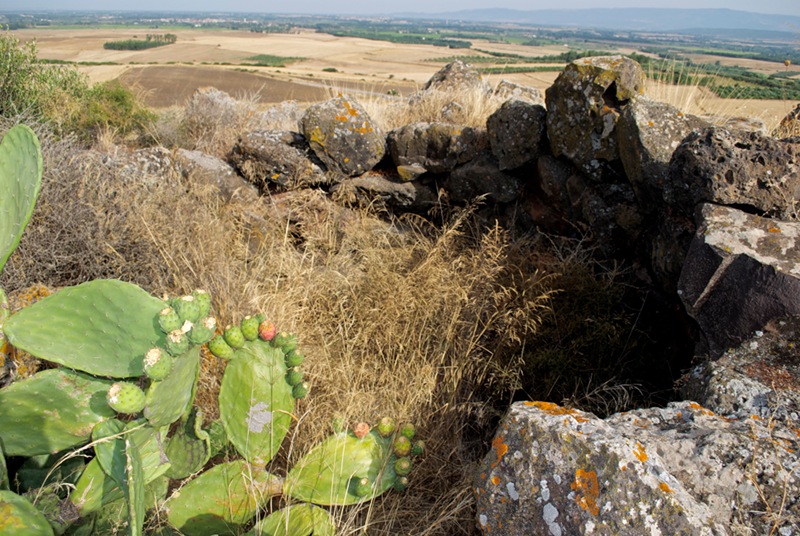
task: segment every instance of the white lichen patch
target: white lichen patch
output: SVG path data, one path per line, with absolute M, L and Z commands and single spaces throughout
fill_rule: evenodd
M 550 498 L 550 492 L 548 486 L 547 480 L 543 479 L 540 482 L 541 492 L 541 496 L 544 502 L 548 502 Z
M 519 494 L 517 491 L 513 482 L 508 482 L 506 486 L 508 493 L 509 497 L 513 500 L 515 501 L 519 500 Z
M 486 515 L 482 514 L 479 517 L 479 521 L 480 525 L 485 527 L 487 525 L 488 521 L 488 519 Z
M 552 536 L 561 536 L 562 532 L 561 526 L 557 523 L 555 521 L 559 514 L 557 508 L 550 503 L 547 503 L 543 509 L 543 518 Z
M 261 433 L 266 425 L 272 422 L 272 413 L 269 409 L 269 406 L 263 402 L 258 402 L 258 403 L 250 407 L 247 417 L 247 422 L 248 430 L 253 433 Z

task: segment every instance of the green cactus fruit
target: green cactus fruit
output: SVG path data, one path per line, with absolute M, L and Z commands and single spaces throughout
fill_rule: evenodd
M 189 350 L 190 344 L 189 338 L 182 329 L 180 329 L 171 331 L 167 336 L 166 341 L 166 350 L 173 356 L 178 356 Z
M 183 486 L 164 503 L 168 522 L 186 536 L 204 536 L 214 534 L 234 534 L 239 532 L 234 528 L 248 523 L 263 505 L 280 492 L 280 479 L 268 473 L 261 467 L 247 464 L 243 459 L 214 466 Z M 231 364 L 239 362 L 237 358 Z
M 39 536 L 53 536 L 54 532 L 44 515 L 32 504 L 25 498 L 11 491 L 0 490 L 0 526 L 0 534 Z
M 153 297 L 136 285 L 114 280 L 96 280 L 73 287 L 65 288 L 13 314 L 4 324 L 3 329 L 10 342 L 17 348 L 28 352 L 36 357 L 63 365 L 68 368 L 87 372 L 94 375 L 121 378 L 142 376 L 143 370 L 143 356 L 149 348 L 164 345 L 164 336 L 155 320 L 166 303 Z
M 248 532 L 245 536 L 312 536 L 335 536 L 336 532 L 335 524 L 327 510 L 307 503 L 292 505 L 271 514 L 256 524 L 252 531 Z
M 357 480 L 354 491 L 357 496 L 362 498 L 366 497 L 371 493 L 372 489 L 372 484 L 368 478 L 365 477 Z
M 253 464 L 263 465 L 270 461 L 280 447 L 290 427 L 294 410 L 294 400 L 291 387 L 285 382 L 286 369 L 281 352 L 262 341 L 247 341 L 243 348 L 236 351 L 236 358 L 230 361 L 226 368 L 220 388 L 219 399 L 220 416 L 229 440 L 240 454 Z
M 43 161 L 39 142 L 33 131 L 25 125 L 17 125 L 6 133 L 0 145 L 0 192 L 4 192 L 0 198 L 0 272 L 18 244 L 25 228 L 31 217 L 41 187 L 43 168 Z
M 407 488 L 409 482 L 407 476 L 398 476 L 394 483 L 394 489 L 399 492 L 404 492 Z
M 421 440 L 416 440 L 412 445 L 410 453 L 413 456 L 420 456 L 424 454 L 425 448 L 425 443 Z
M 223 336 L 228 345 L 235 349 L 240 349 L 244 344 L 246 340 L 239 326 L 233 325 L 227 325 L 224 331 Z
M 400 428 L 400 435 L 404 436 L 410 440 L 413 440 L 416 432 L 416 429 L 414 425 L 410 423 L 404 423 Z
M 394 419 L 390 417 L 382 417 L 377 426 L 378 433 L 385 438 L 391 437 L 394 433 L 396 429 L 396 423 Z
M 395 440 L 393 446 L 393 452 L 398 458 L 406 456 L 410 453 L 411 447 L 411 441 L 405 436 L 399 435 Z
M 286 376 L 286 380 L 289 385 L 293 387 L 297 385 L 302 383 L 304 379 L 304 375 L 302 371 L 298 368 L 292 368 L 287 372 Z
M 395 474 L 401 476 L 405 476 L 409 474 L 411 470 L 412 466 L 411 460 L 407 457 L 402 457 L 397 459 L 394 465 Z
M 221 335 L 216 335 L 208 344 L 208 349 L 212 354 L 221 359 L 230 360 L 234 355 L 234 349 L 230 347 Z
M 201 345 L 210 341 L 214 335 L 216 328 L 216 318 L 209 316 L 203 318 L 198 322 L 192 325 L 192 327 L 188 334 L 190 342 L 194 344 Z
M 305 398 L 308 394 L 309 390 L 309 384 L 305 382 L 304 383 L 298 384 L 292 387 L 292 396 L 296 399 L 301 399 Z
M 162 381 L 152 383 L 147 391 L 144 415 L 151 425 L 157 428 L 171 424 L 183 416 L 189 409 L 193 400 L 199 375 L 200 365 L 200 348 L 196 346 L 176 357 L 173 362 L 173 371 Z
M 281 349 L 285 354 L 290 352 L 296 349 L 298 344 L 296 336 L 288 332 L 280 332 L 272 339 L 273 345 Z
M 210 294 L 206 291 L 202 289 L 196 289 L 192 294 L 199 308 L 199 314 L 198 318 L 201 318 L 209 316 L 211 308 L 211 299 Z
M 59 368 L 44 370 L 27 379 L 16 382 L 0 390 L 0 441 L 7 456 L 31 456 L 59 451 L 76 446 L 89 441 L 92 427 L 99 422 L 115 416 L 115 412 L 104 403 L 96 404 L 98 398 L 102 399 L 113 382 L 66 369 Z M 56 415 L 59 417 L 43 419 L 43 415 Z
M 188 321 L 193 323 L 197 321 L 201 318 L 201 308 L 194 296 L 190 295 L 186 295 L 174 301 L 174 308 L 182 322 Z
M 286 354 L 285 355 L 285 362 L 287 367 L 296 367 L 300 365 L 304 362 L 305 356 L 298 350 L 296 349 Z
M 342 432 L 329 437 L 314 447 L 294 465 L 286 477 L 284 484 L 284 494 L 300 501 L 323 505 L 350 505 L 379 496 L 393 487 L 396 478 L 391 450 L 391 441 L 374 433 L 367 434 L 362 440 L 351 434 Z M 374 484 L 368 495 L 361 497 L 355 493 L 354 479 L 366 478 Z
M 271 341 L 276 337 L 277 331 L 275 324 L 266 320 L 262 320 L 259 324 L 258 332 L 261 339 L 265 341 Z
M 167 307 L 159 311 L 158 322 L 161 329 L 166 335 L 172 331 L 180 328 L 182 324 L 181 320 L 176 311 L 171 307 Z
M 134 384 L 129 382 L 116 382 L 109 388 L 106 398 L 109 406 L 118 413 L 129 414 L 135 414 L 140 412 L 144 409 L 145 403 L 145 395 L 141 388 Z
M 259 322 L 255 317 L 251 316 L 247 316 L 241 321 L 240 326 L 242 333 L 246 339 L 252 341 L 257 339 L 259 334 Z
M 154 381 L 159 381 L 164 380 L 172 369 L 173 361 L 172 357 L 167 354 L 157 347 L 149 349 L 144 358 L 144 372 L 147 377 Z

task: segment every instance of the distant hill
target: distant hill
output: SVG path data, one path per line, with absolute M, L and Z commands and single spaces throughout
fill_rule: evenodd
M 800 34 L 800 17 L 757 13 L 727 9 L 671 9 L 649 8 L 605 8 L 570 10 L 558 10 L 552 9 L 530 11 L 488 8 L 432 14 L 406 13 L 401 16 L 425 19 L 450 19 L 466 21 L 503 22 L 511 22 L 549 26 L 567 26 L 604 29 L 654 31 L 689 31 L 693 32 L 710 29 L 738 29 L 791 32 Z

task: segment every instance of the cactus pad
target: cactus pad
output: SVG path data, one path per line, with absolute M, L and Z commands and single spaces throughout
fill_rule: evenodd
M 187 411 L 193 399 L 200 366 L 200 354 L 199 347 L 193 347 L 192 349 L 174 359 L 172 372 L 162 381 L 153 383 L 147 391 L 144 415 L 154 427 L 164 426 L 176 421 Z
M 248 341 L 236 353 L 235 358 L 230 361 L 224 373 L 219 396 L 220 416 L 230 441 L 241 455 L 253 464 L 264 465 L 274 456 L 288 431 L 294 406 L 291 387 L 285 381 L 286 370 L 282 352 L 261 341 Z
M 172 495 L 165 503 L 170 524 L 188 536 L 200 536 L 216 534 L 231 534 L 232 525 L 242 525 L 250 521 L 259 509 L 272 497 L 280 492 L 280 479 L 266 472 L 263 468 L 249 465 L 243 459 L 216 465 L 182 487 L 179 492 Z
M 99 422 L 115 416 L 114 411 L 105 403 L 105 395 L 112 382 L 65 369 L 51 369 L 40 372 L 28 379 L 14 383 L 0 391 L 0 439 L 8 456 L 47 454 L 79 445 L 88 441 L 93 426 Z
M 4 324 L 4 332 L 14 346 L 28 352 L 37 357 L 99 376 L 122 377 L 140 376 L 143 371 L 143 355 L 150 347 L 163 345 L 164 337 L 155 319 L 165 304 L 135 285 L 115 280 L 96 280 L 62 290 L 12 315 Z
M 201 409 L 194 408 L 175 433 L 170 439 L 166 449 L 166 453 L 172 465 L 166 475 L 173 479 L 182 479 L 187 477 L 202 468 L 211 456 L 211 446 L 209 434 L 202 429 L 203 418 Z
M 39 141 L 31 129 L 23 125 L 17 125 L 6 133 L 0 146 L 0 192 L 4 192 L 0 199 L 0 273 L 11 254 L 16 248 L 24 230 L 33 212 L 34 206 L 40 190 L 43 168 L 43 163 Z
M 10 491 L 0 489 L 0 534 L 12 534 L 20 536 L 53 536 L 52 528 L 45 517 L 25 498 Z
M 92 431 L 96 459 L 105 473 L 114 480 L 117 485 L 121 487 L 125 485 L 126 477 L 126 464 L 125 441 L 121 434 L 125 429 L 125 423 L 116 419 L 112 419 L 97 424 Z
M 334 536 L 336 532 L 334 523 L 329 514 L 325 509 L 309 504 L 296 504 L 273 513 L 258 523 L 254 529 L 247 535 L 260 536 L 311 536 Z
M 394 470 L 394 459 L 391 454 L 391 441 L 372 431 L 362 439 L 343 432 L 331 436 L 306 454 L 292 469 L 287 476 L 284 485 L 284 493 L 298 500 L 323 505 L 347 505 L 370 499 L 383 493 L 393 487 L 396 477 Z M 372 484 L 371 492 L 361 497 L 356 493 L 359 482 L 364 477 Z

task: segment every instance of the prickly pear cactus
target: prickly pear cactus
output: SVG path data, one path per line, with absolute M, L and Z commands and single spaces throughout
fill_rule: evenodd
M 2 441 L 0 441 L 0 490 L 9 490 L 9 482 L 8 471 L 4 453 L 2 445 Z
M 39 141 L 31 129 L 24 125 L 17 125 L 8 131 L 0 144 L 0 207 L 0 273 L 11 254 L 16 248 L 31 216 L 40 190 L 43 168 L 43 163 Z
M 52 528 L 45 517 L 25 498 L 7 490 L 0 490 L 0 534 L 5 534 L 23 536 L 53 536 Z
M 348 505 L 373 498 L 392 488 L 397 477 L 394 470 L 395 457 L 392 452 L 392 439 L 382 437 L 373 429 L 360 439 L 353 434 L 346 432 L 341 432 L 333 435 L 315 447 L 298 462 L 287 475 L 284 485 L 284 493 L 298 500 L 321 505 Z M 371 490 L 367 493 L 358 494 L 359 481 L 365 477 L 371 484 Z
M 168 512 L 168 522 L 187 536 L 203 536 L 215 534 L 230 534 L 234 526 L 243 525 L 251 520 L 259 509 L 272 497 L 280 493 L 281 483 L 279 478 L 268 473 L 263 468 L 247 464 L 243 459 L 215 466 L 182 487 L 166 501 L 165 506 Z
M 229 363 L 224 373 L 219 396 L 220 415 L 229 439 L 239 453 L 253 464 L 264 465 L 275 455 L 290 427 L 294 406 L 291 386 L 285 380 L 287 370 L 282 352 L 263 340 L 245 342 L 241 349 L 235 351 L 235 356 Z
M 246 536 L 311 536 L 335 536 L 335 525 L 330 515 L 325 509 L 309 504 L 298 504 L 289 506 L 271 514 L 256 525 Z
M 210 458 L 211 452 L 211 441 L 208 432 L 202 429 L 203 419 L 202 411 L 198 408 L 194 408 L 186 418 L 182 420 L 181 425 L 170 439 L 166 449 L 166 453 L 172 465 L 166 475 L 173 479 L 183 479 L 200 470 Z
M 192 402 L 200 367 L 200 347 L 193 347 L 185 353 L 176 357 L 172 366 L 172 370 L 164 380 L 157 382 L 153 382 L 147 392 L 144 415 L 154 427 L 161 427 L 176 421 L 188 410 Z
M 123 377 L 140 376 L 143 372 L 143 355 L 154 346 L 164 346 L 164 336 L 155 320 L 166 304 L 135 285 L 115 280 L 96 280 L 62 290 L 14 314 L 5 322 L 3 330 L 13 345 L 37 357 L 98 376 Z
M 0 391 L 0 439 L 8 456 L 30 456 L 40 454 L 47 454 L 79 445 L 88 441 L 92 427 L 99 422 L 114 417 L 115 413 L 105 402 L 105 394 L 113 382 L 66 369 L 51 369 L 40 372 L 28 379 L 14 383 Z

